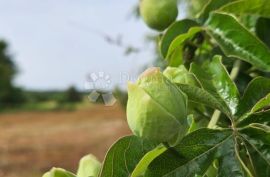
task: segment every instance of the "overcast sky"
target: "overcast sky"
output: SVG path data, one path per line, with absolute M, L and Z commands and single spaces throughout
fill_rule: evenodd
M 20 72 L 16 80 L 17 84 L 29 89 L 63 89 L 73 84 L 82 89 L 83 89 L 88 74 L 101 71 L 109 75 L 113 84 L 118 84 L 125 85 L 125 79 L 128 74 L 130 78 L 135 78 L 142 66 L 150 62 L 152 57 L 151 47 L 142 52 L 128 56 L 123 56 L 124 48 L 119 47 L 112 45 L 105 41 L 102 35 L 110 35 L 113 39 L 122 34 L 122 40 L 125 45 L 131 45 L 141 48 L 146 48 L 144 35 L 148 33 L 154 33 L 145 26 L 143 22 L 130 16 L 133 7 L 139 0 L 33 0 L 9 0 L 7 1 L 0 1 L 0 38 L 8 41 L 10 45 L 10 50 L 18 66 Z

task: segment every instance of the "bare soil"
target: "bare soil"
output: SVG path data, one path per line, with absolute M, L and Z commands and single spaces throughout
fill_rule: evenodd
M 130 133 L 127 125 L 124 111 L 119 106 L 107 107 L 100 105 L 93 105 L 71 112 L 33 112 L 2 114 L 0 116 L 0 177 L 41 177 L 42 173 L 48 170 L 52 167 L 62 167 L 75 173 L 80 158 L 86 154 L 91 153 L 97 156 L 102 161 L 109 147 L 119 138 Z

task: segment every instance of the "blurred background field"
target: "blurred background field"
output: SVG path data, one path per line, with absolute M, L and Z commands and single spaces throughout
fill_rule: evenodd
M 88 153 L 93 153 L 102 161 L 107 150 L 112 144 L 116 140 L 120 137 L 130 133 L 125 120 L 125 114 L 122 108 L 117 103 L 112 107 L 105 107 L 102 104 L 98 105 L 79 105 L 75 111 L 66 110 L 62 110 L 54 112 L 49 111 L 41 112 L 30 112 L 2 113 L 0 116 L 0 127 L 1 131 L 0 138 L 0 177 L 33 177 L 42 176 L 42 174 L 53 166 L 66 168 L 74 171 L 77 167 L 79 159 Z

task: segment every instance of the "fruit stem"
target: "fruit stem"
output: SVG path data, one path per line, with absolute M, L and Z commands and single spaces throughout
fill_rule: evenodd
M 234 63 L 233 67 L 231 71 L 230 76 L 233 82 L 235 79 L 236 79 L 239 73 L 241 66 L 241 60 L 236 60 Z
M 221 114 L 222 113 L 218 110 L 215 110 L 207 127 L 210 128 L 214 128 L 218 121 Z

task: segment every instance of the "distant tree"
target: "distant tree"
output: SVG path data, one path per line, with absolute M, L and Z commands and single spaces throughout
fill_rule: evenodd
M 114 95 L 117 100 L 124 109 L 125 110 L 126 110 L 127 100 L 128 100 L 128 96 L 127 92 L 123 90 L 118 87 L 116 87 L 113 92 Z
M 64 102 L 73 103 L 81 102 L 82 100 L 82 94 L 77 90 L 75 86 L 72 86 L 70 87 L 66 90 L 64 98 Z
M 12 106 L 23 102 L 24 101 L 22 89 L 17 88 L 13 85 L 13 81 L 14 77 L 17 72 L 17 70 L 15 64 L 12 60 L 11 56 L 8 52 L 8 45 L 5 41 L 1 40 L 0 43 L 0 104 L 0 108 L 8 106 Z

